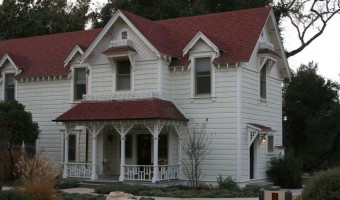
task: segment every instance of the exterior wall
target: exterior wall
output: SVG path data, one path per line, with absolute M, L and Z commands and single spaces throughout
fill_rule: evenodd
M 66 111 L 71 107 L 70 98 L 71 91 L 70 90 L 70 80 L 62 80 L 60 81 L 50 81 L 28 82 L 22 82 L 18 81 L 17 88 L 17 100 L 21 103 L 26 106 L 26 110 L 32 113 L 33 120 L 37 122 L 41 131 L 39 138 L 39 143 L 42 150 L 46 151 L 48 157 L 52 160 L 61 160 L 61 130 L 65 128 L 61 123 L 57 124 L 51 121 Z

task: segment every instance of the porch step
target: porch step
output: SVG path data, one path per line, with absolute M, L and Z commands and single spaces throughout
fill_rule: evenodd
M 246 185 L 246 188 L 251 189 L 256 189 L 269 188 L 273 186 L 274 184 L 271 182 L 252 182 L 254 183 L 250 183 Z

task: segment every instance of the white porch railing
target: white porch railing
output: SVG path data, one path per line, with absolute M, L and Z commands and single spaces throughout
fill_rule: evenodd
M 126 165 L 124 166 L 125 178 L 127 180 L 132 180 L 151 181 L 153 177 L 153 165 Z M 159 180 L 165 180 L 178 179 L 179 177 L 179 164 L 175 164 L 177 165 L 162 165 L 158 166 L 159 168 Z
M 92 164 L 90 163 L 68 163 L 67 165 L 68 177 L 88 178 L 92 177 L 91 176 L 92 170 Z
M 161 180 L 165 180 L 178 179 L 179 177 L 179 165 L 177 164 L 175 165 L 160 165 L 159 168 L 159 179 Z

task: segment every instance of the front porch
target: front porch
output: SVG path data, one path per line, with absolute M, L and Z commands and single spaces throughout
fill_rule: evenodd
M 85 178 L 93 180 L 97 180 L 98 176 L 113 177 L 118 177 L 119 182 L 128 181 L 148 181 L 154 183 L 162 181 L 179 179 L 181 170 L 181 155 L 182 131 L 186 124 L 187 120 L 170 101 L 161 100 L 156 98 L 151 99 L 135 100 L 82 102 L 57 118 L 55 121 L 63 122 L 65 129 L 62 134 L 63 146 L 63 178 Z M 85 140 L 81 144 L 80 140 Z

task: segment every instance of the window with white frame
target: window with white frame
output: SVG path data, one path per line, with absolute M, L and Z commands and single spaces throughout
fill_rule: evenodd
M 196 58 L 195 61 L 195 93 L 196 95 L 203 94 L 211 94 L 211 58 L 209 57 L 205 57 L 203 58 Z
M 119 60 L 117 61 L 116 62 L 117 69 L 116 84 L 116 89 L 117 91 L 122 90 L 130 90 L 131 86 L 131 64 L 129 60 Z
M 267 69 L 266 65 L 268 64 L 265 64 L 260 71 L 260 98 L 262 99 L 266 99 L 267 97 Z
M 267 138 L 267 153 L 274 153 L 274 136 L 272 135 L 268 135 Z
M 86 79 L 86 68 L 75 68 L 74 71 L 74 100 L 81 100 L 84 94 L 86 94 L 86 86 L 87 88 Z
M 168 135 L 159 135 L 158 149 L 158 153 L 159 159 L 163 159 L 167 160 L 168 158 Z
M 76 160 L 76 136 L 75 134 L 71 134 L 70 136 L 69 134 L 68 141 L 68 160 L 72 162 L 75 162 Z
M 125 30 L 121 32 L 121 39 L 127 39 L 128 38 L 128 34 L 127 30 Z
M 15 74 L 13 73 L 7 73 L 9 74 L 5 74 L 5 78 L 4 91 L 4 100 L 8 101 L 15 100 L 15 78 L 14 80 Z

